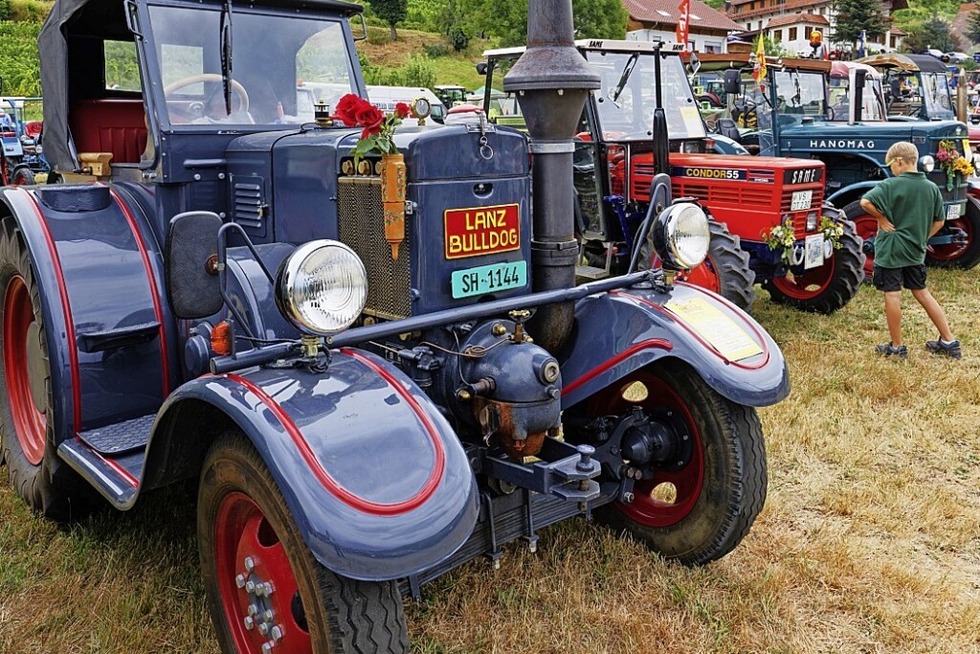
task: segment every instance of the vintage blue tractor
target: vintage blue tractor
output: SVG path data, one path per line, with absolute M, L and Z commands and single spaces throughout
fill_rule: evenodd
M 762 428 L 754 408 L 778 402 L 790 391 L 786 366 L 777 345 L 753 319 L 709 291 L 685 284 L 667 285 L 661 270 L 634 272 L 576 287 L 572 181 L 573 133 L 587 92 L 599 83 L 573 47 L 570 0 L 540 0 L 529 7 L 529 48 L 503 83 L 521 97 L 531 136 L 489 124 L 405 125 L 393 134 L 398 155 L 352 157 L 363 130 L 297 112 L 296 80 L 345 85 L 352 94 L 365 94 L 350 23 L 361 7 L 336 0 L 259 0 L 238 6 L 229 0 L 58 0 L 39 38 L 45 99 L 44 149 L 61 183 L 0 189 L 0 295 L 2 299 L 0 432 L 11 483 L 32 509 L 56 519 L 74 519 L 104 500 L 118 510 L 130 509 L 146 492 L 183 480 L 198 480 L 198 531 L 203 581 L 223 652 L 403 652 L 409 647 L 402 597 L 419 595 L 421 585 L 480 555 L 499 561 L 503 544 L 523 538 L 534 548 L 541 528 L 569 517 L 593 517 L 627 531 L 666 557 L 694 566 L 723 557 L 744 538 L 766 499 L 767 473 Z M 647 225 L 665 266 L 691 267 L 703 260 L 710 237 L 704 212 L 693 203 L 672 201 L 667 176 L 658 176 Z

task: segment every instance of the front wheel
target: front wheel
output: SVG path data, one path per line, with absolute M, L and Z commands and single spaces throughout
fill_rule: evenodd
M 35 185 L 35 176 L 31 169 L 26 166 L 22 166 L 15 169 L 11 179 L 11 185 L 17 186 L 18 185 Z
M 685 363 L 664 361 L 633 373 L 601 391 L 589 401 L 588 410 L 592 416 L 622 416 L 638 408 L 673 425 L 671 438 L 677 441 L 674 454 L 644 470 L 644 478 L 635 483 L 632 503 L 616 502 L 596 510 L 597 517 L 614 527 L 626 531 L 663 556 L 686 565 L 702 565 L 722 557 L 733 549 L 748 532 L 765 501 L 767 486 L 766 458 L 761 424 L 754 409 L 733 403 L 717 394 Z
M 877 219 L 865 212 L 859 200 L 850 203 L 842 209 L 847 219 L 854 223 L 855 233 L 863 241 L 862 252 L 866 256 L 863 267 L 865 280 L 871 280 L 873 272 L 874 256 L 874 242 L 878 229 Z
M 947 227 L 953 227 L 965 233 L 965 242 L 931 246 L 927 248 L 926 257 L 927 265 L 938 267 L 970 269 L 980 263 L 980 201 L 972 197 L 968 197 L 964 217 L 945 222 Z
M 770 294 L 773 302 L 786 305 L 803 311 L 830 314 L 847 304 L 857 292 L 864 277 L 864 254 L 853 224 L 845 220 L 839 249 L 834 249 L 829 259 L 825 259 L 823 264 L 817 268 L 792 270 L 782 277 L 775 277 L 764 282 L 763 286 Z
M 259 654 L 265 652 L 352 654 L 356 652 L 408 652 L 409 644 L 404 608 L 396 583 L 357 581 L 338 576 L 321 565 L 306 546 L 276 484 L 258 453 L 239 432 L 227 434 L 213 445 L 205 461 L 199 486 L 197 527 L 202 571 L 210 612 L 224 653 Z

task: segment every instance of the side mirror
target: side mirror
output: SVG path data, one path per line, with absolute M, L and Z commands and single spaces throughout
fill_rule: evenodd
M 737 70 L 726 70 L 724 78 L 724 89 L 727 94 L 738 94 L 740 90 L 740 72 Z
M 184 319 L 203 318 L 217 313 L 223 305 L 216 264 L 217 260 L 218 232 L 222 224 L 221 218 L 215 213 L 203 211 L 193 211 L 178 214 L 170 221 L 165 251 L 167 290 L 172 309 L 177 316 Z
M 488 65 L 487 62 L 478 62 L 476 65 L 476 71 L 479 75 L 484 76 L 487 74 Z

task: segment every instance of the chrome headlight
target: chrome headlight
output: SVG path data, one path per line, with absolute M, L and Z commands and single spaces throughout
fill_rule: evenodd
M 698 205 L 690 203 L 678 203 L 663 210 L 656 219 L 652 228 L 654 246 L 665 267 L 671 269 L 690 269 L 700 264 L 707 256 L 710 239 L 707 215 Z
M 935 162 L 934 158 L 930 155 L 925 155 L 919 158 L 919 166 L 923 171 L 927 173 L 931 173 L 935 168 Z
M 351 325 L 361 314 L 367 299 L 367 275 L 363 263 L 354 251 L 340 242 L 329 240 L 315 240 L 300 246 L 281 265 L 276 284 L 276 300 L 282 313 L 301 330 L 321 335 L 329 335 L 342 331 Z

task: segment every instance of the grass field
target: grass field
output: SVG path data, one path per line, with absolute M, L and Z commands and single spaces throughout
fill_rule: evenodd
M 794 390 L 786 401 L 760 411 L 769 456 L 769 497 L 749 537 L 727 558 L 701 569 L 679 568 L 591 523 L 573 521 L 545 530 L 536 555 L 516 544 L 507 547 L 500 571 L 476 560 L 425 588 L 423 601 L 407 608 L 416 652 L 575 653 L 579 652 L 766 653 L 980 653 L 980 271 L 931 271 L 930 284 L 964 345 L 965 358 L 957 363 L 927 354 L 920 343 L 936 335 L 924 314 L 907 295 L 905 333 L 911 352 L 907 362 L 878 358 L 872 346 L 887 339 L 879 295 L 866 285 L 850 305 L 832 316 L 805 315 L 771 304 L 762 291 L 754 313 L 781 345 L 789 363 Z M 105 653 L 216 652 L 198 574 L 192 487 L 154 492 L 127 514 L 108 512 L 67 532 L 32 515 L 6 485 L 0 491 L 0 653 Z

